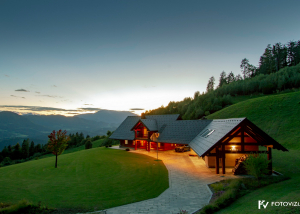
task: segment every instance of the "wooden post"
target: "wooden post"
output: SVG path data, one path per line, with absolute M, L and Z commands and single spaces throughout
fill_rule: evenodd
M 244 151 L 244 140 L 245 142 L 244 138 L 245 140 L 244 132 L 244 128 L 241 128 L 241 151 Z
M 272 175 L 272 148 L 270 147 L 268 147 L 268 152 L 267 156 L 269 161 L 270 161 L 268 165 L 269 174 Z
M 147 151 L 151 151 L 150 150 L 151 146 L 150 148 L 151 143 L 150 139 L 151 135 L 151 132 L 148 132 L 147 135 L 148 135 L 147 140 Z
M 157 143 L 157 161 L 158 159 L 158 141 Z
M 225 170 L 225 145 L 222 145 L 222 173 L 225 174 L 226 173 Z
M 137 150 L 137 142 L 139 141 L 135 141 L 135 150 Z
M 219 153 L 218 146 L 215 147 L 216 151 L 216 161 L 215 165 L 216 169 L 216 174 L 219 174 Z

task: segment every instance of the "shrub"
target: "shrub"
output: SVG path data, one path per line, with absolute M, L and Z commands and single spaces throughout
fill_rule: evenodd
M 262 178 L 264 174 L 266 174 L 269 172 L 268 167 L 268 165 L 270 161 L 266 160 L 262 155 L 257 155 L 251 154 L 253 155 L 249 155 L 249 156 L 244 162 L 245 167 L 249 175 L 251 175 L 258 179 Z
M 115 145 L 120 144 L 119 140 L 112 140 L 114 139 L 105 138 L 102 143 L 102 147 L 103 146 L 109 147 L 107 146 L 112 147 L 110 146 Z
M 90 139 L 88 139 L 85 143 L 85 149 L 91 149 L 93 145 Z
M 3 214 L 16 214 L 21 213 L 25 214 L 38 213 L 51 213 L 53 210 L 43 206 L 42 207 L 40 201 L 37 206 L 28 201 L 24 199 L 15 204 L 0 203 L 0 213 Z
M 126 148 L 126 151 L 130 151 L 130 149 L 128 148 Z
M 4 166 L 7 166 L 12 164 L 12 159 L 11 161 L 10 157 L 5 157 L 2 162 L 3 167 Z
M 92 139 L 92 141 L 95 141 L 101 139 L 101 138 L 98 134 L 96 137 L 95 135 Z

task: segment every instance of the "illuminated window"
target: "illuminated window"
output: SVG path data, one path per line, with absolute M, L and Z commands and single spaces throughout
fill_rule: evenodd
M 135 141 L 133 141 L 133 145 L 135 145 Z
M 147 128 L 144 127 L 143 133 L 144 131 L 144 136 L 147 136 L 148 132 L 147 133 Z
M 158 147 L 162 146 L 160 145 L 162 144 L 158 143 Z
M 140 144 L 142 146 L 144 146 L 144 142 L 142 140 Z
M 125 140 L 125 144 L 128 144 L 128 140 Z

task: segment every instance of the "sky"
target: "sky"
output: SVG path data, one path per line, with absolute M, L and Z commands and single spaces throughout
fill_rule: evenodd
M 26 0 L 0 0 L 0 111 L 13 111 L 22 114 L 28 113 L 39 114 L 59 114 L 70 116 L 82 113 L 90 113 L 103 109 L 133 112 L 139 114 L 144 111 L 168 105 L 169 101 L 179 101 L 187 97 L 192 97 L 196 91 L 204 92 L 209 78 L 214 75 L 217 84 L 221 72 L 241 74 L 240 65 L 243 58 L 249 59 L 250 63 L 256 66 L 267 45 L 279 42 L 285 44 L 289 41 L 296 41 L 300 40 L 299 14 L 300 0 L 254 0 L 250 1 L 198 0 L 179 1 L 175 0 L 135 0 L 124 0 L 120 1 L 110 0 Z

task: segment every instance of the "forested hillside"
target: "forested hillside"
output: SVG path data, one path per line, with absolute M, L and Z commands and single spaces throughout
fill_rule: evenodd
M 215 88 L 215 78 L 211 77 L 208 82 L 206 92 L 200 93 L 199 91 L 195 92 L 194 97 L 186 97 L 183 101 L 175 102 L 170 102 L 167 106 L 163 106 L 159 108 L 145 112 L 146 115 L 161 114 L 180 114 L 183 119 L 199 119 L 222 109 L 223 108 L 232 104 L 237 100 L 239 96 L 244 96 L 248 95 L 253 96 L 287 92 L 299 90 L 300 86 L 300 40 L 296 42 L 291 41 L 285 45 L 278 43 L 272 46 L 268 45 L 264 53 L 260 58 L 258 67 L 252 66 L 246 58 L 242 59 L 240 67 L 241 69 L 241 74 L 235 75 L 231 72 L 227 75 L 225 71 L 221 72 L 218 85 Z

